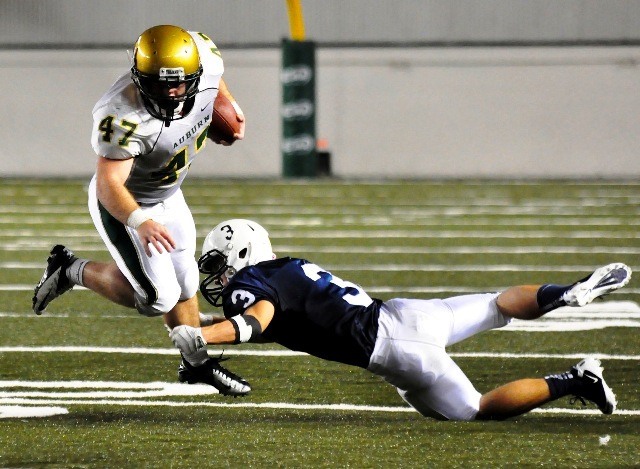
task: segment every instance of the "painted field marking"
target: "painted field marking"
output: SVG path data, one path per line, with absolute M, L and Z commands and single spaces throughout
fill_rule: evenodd
M 10 406 L 0 406 L 0 419 L 7 418 L 20 418 L 49 417 L 57 415 L 63 415 L 69 413 L 68 409 L 61 407 L 39 406 L 20 406 L 12 405 Z
M 293 213 L 274 216 L 261 217 L 260 222 L 266 226 L 293 227 L 320 227 L 329 228 L 355 226 L 376 227 L 387 225 L 417 227 L 433 226 L 440 227 L 444 225 L 448 227 L 491 227 L 504 226 L 539 227 L 541 223 L 540 217 L 522 216 L 512 216 L 507 219 L 496 219 L 483 215 L 477 215 L 471 219 L 467 216 L 450 216 L 450 215 L 422 217 L 417 222 L 415 214 L 409 213 L 397 213 L 391 214 L 364 214 L 333 220 L 327 220 L 319 216 L 298 217 Z M 565 216 L 545 216 L 544 221 L 547 225 L 567 227 L 582 227 L 590 225 L 627 227 L 640 225 L 640 220 L 635 220 L 630 217 L 583 216 L 572 218 Z M 18 215 L 14 216 L 0 215 L 0 226 L 4 224 L 19 224 L 23 227 L 44 225 L 43 230 L 50 226 L 52 222 L 49 216 L 35 216 L 27 219 Z M 64 216 L 56 215 L 55 225 L 94 226 L 88 214 L 84 216 Z M 11 229 L 0 229 L 0 236 L 11 236 Z M 200 225 L 206 225 L 207 219 L 201 216 Z M 214 218 L 210 217 L 211 223 L 214 223 Z M 98 234 L 93 230 L 93 234 Z
M 408 407 L 374 406 L 346 404 L 304 404 L 282 403 L 253 403 L 249 402 L 237 403 L 157 401 L 133 400 L 108 400 L 104 399 L 96 400 L 43 399 L 1 398 L 0 404 L 9 405 L 90 405 L 149 407 L 194 407 L 264 409 L 289 410 L 320 410 L 343 411 L 372 412 L 416 413 L 415 409 Z M 602 413 L 595 409 L 542 408 L 541 408 L 530 411 L 534 413 L 555 414 L 592 415 L 599 415 Z M 616 410 L 615 415 L 640 416 L 640 410 L 622 410 Z
M 179 355 L 178 350 L 173 348 L 148 348 L 126 347 L 99 347 L 77 346 L 40 346 L 36 347 L 26 346 L 0 346 L 0 353 L 90 353 L 156 355 Z M 489 352 L 454 352 L 448 354 L 452 357 L 471 358 L 492 358 L 557 359 L 581 359 L 587 356 L 593 356 L 600 359 L 605 360 L 640 361 L 640 355 L 605 354 L 589 352 L 580 352 L 568 354 L 536 353 L 511 353 Z M 208 349 L 209 355 L 273 357 L 290 357 L 311 356 L 306 353 L 288 350 L 236 350 L 231 349 Z
M 586 273 L 594 269 L 594 265 L 533 265 L 511 264 L 458 264 L 454 265 L 444 264 L 368 264 L 367 263 L 354 265 L 344 264 L 323 264 L 324 267 L 333 271 L 386 272 L 480 272 L 566 272 L 571 273 L 575 272 Z M 44 266 L 44 262 L 24 262 L 9 261 L 5 262 L 0 262 L 0 269 L 18 270 L 23 269 L 27 270 L 31 269 L 38 270 L 42 270 Z
M 13 380 L 11 381 L 0 381 L 0 400 L 11 398 L 74 398 L 78 399 L 85 398 L 97 399 L 112 398 L 126 399 L 137 398 L 152 398 L 172 396 L 191 396 L 217 394 L 217 390 L 211 386 L 203 384 L 193 384 L 158 382 L 115 382 L 93 381 L 27 381 Z M 25 391 L 21 389 L 36 389 L 36 391 Z M 73 389 L 73 391 L 60 391 L 60 389 Z M 8 392 L 1 389 L 15 388 Z M 47 388 L 51 391 L 42 391 Z
M 489 286 L 481 288 L 479 287 L 463 287 L 458 285 L 426 286 L 407 286 L 363 285 L 363 288 L 370 293 L 381 294 L 396 295 L 401 293 L 424 294 L 440 294 L 444 293 L 463 294 L 475 293 L 498 292 L 505 290 L 509 286 Z M 0 291 L 33 291 L 34 284 L 0 284 Z M 640 294 L 640 288 L 626 288 L 622 291 L 627 294 Z M 89 291 L 88 288 L 76 286 L 73 291 L 77 292 L 84 291 Z
M 515 255 L 538 254 L 596 254 L 619 255 L 633 255 L 640 254 L 640 248 L 629 247 L 603 246 L 586 247 L 576 246 L 468 246 L 461 245 L 437 247 L 421 246 L 349 246 L 321 245 L 281 245 L 274 243 L 274 252 L 301 252 L 313 254 L 343 254 L 347 252 L 351 254 L 413 254 L 417 255 L 440 254 L 458 254 L 462 255 L 473 254 L 496 254 Z M 52 242 L 44 239 L 25 239 L 0 244 L 0 251 L 22 251 L 26 249 L 47 251 L 51 249 Z M 74 249 L 80 251 L 91 251 L 106 252 L 103 244 L 82 242 L 74 245 Z
M 282 230 L 274 230 L 269 234 L 273 239 L 282 238 L 289 239 L 301 236 L 305 236 L 315 239 L 454 239 L 477 239 L 496 238 L 517 239 L 549 239 L 553 238 L 574 239 L 601 239 L 611 235 L 611 230 L 573 230 L 569 231 L 557 230 L 529 230 L 525 231 L 509 230 L 436 230 L 427 230 L 420 228 L 412 230 L 390 230 L 370 229 L 362 231 L 355 228 L 351 230 L 346 229 L 332 230 L 306 230 L 302 231 Z M 47 233 L 48 239 L 63 238 L 99 239 L 98 233 L 93 230 L 51 230 Z M 42 239 L 42 230 L 31 229 L 9 230 L 0 230 L 0 237 L 17 237 L 23 242 L 31 242 L 33 238 Z M 624 231 L 616 230 L 615 235 L 616 239 L 639 239 L 640 235 L 636 229 Z M 203 236 L 209 232 L 201 229 L 198 235 Z
M 640 328 L 640 305 L 631 301 L 601 301 L 578 308 L 572 307 L 562 307 L 551 312 L 538 319 L 531 321 L 520 320 L 514 319 L 508 326 L 496 330 L 505 332 L 514 331 L 541 332 L 550 331 L 574 331 L 597 330 L 609 327 L 619 327 Z

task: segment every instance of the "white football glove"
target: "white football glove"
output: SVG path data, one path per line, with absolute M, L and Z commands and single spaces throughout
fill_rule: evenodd
M 213 316 L 211 315 L 207 315 L 200 312 L 199 314 L 200 326 L 203 327 L 208 326 L 213 324 Z
M 190 326 L 182 325 L 174 328 L 168 335 L 176 347 L 180 350 L 182 354 L 187 355 L 193 354 L 202 349 L 208 344 L 202 335 L 202 328 L 195 328 Z

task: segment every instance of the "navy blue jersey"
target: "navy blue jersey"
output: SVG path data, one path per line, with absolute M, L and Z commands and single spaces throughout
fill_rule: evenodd
M 292 350 L 302 351 L 321 358 L 367 368 L 377 335 L 379 310 L 382 301 L 370 298 L 359 286 L 342 280 L 314 264 L 302 259 L 282 258 L 243 268 L 234 275 L 222 294 L 224 315 L 228 318 L 244 313 L 247 308 L 261 300 L 267 300 L 275 306 L 275 313 L 271 322 L 262 334 L 264 339 L 278 343 Z

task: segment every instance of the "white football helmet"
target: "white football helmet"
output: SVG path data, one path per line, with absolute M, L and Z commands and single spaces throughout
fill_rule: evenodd
M 198 261 L 198 266 L 201 273 L 208 276 L 200 283 L 200 290 L 206 300 L 215 306 L 222 306 L 218 303 L 223 286 L 221 280 L 222 274 L 229 280 L 242 268 L 275 258 L 268 233 L 261 225 L 250 220 L 242 219 L 232 219 L 219 223 L 207 236 L 203 244 L 202 254 Z

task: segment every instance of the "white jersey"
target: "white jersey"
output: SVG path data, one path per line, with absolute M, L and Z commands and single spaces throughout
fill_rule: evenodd
M 172 121 L 168 126 L 161 120 L 150 116 L 129 73 L 122 75 L 94 106 L 93 113 L 92 146 L 99 157 L 120 160 L 136 158 L 125 185 L 140 205 L 154 204 L 167 199 L 179 189 L 197 153 L 204 147 L 220 80 L 224 70 L 222 58 L 215 44 L 205 34 L 189 32 L 195 40 L 203 69 L 193 107 L 184 118 Z

